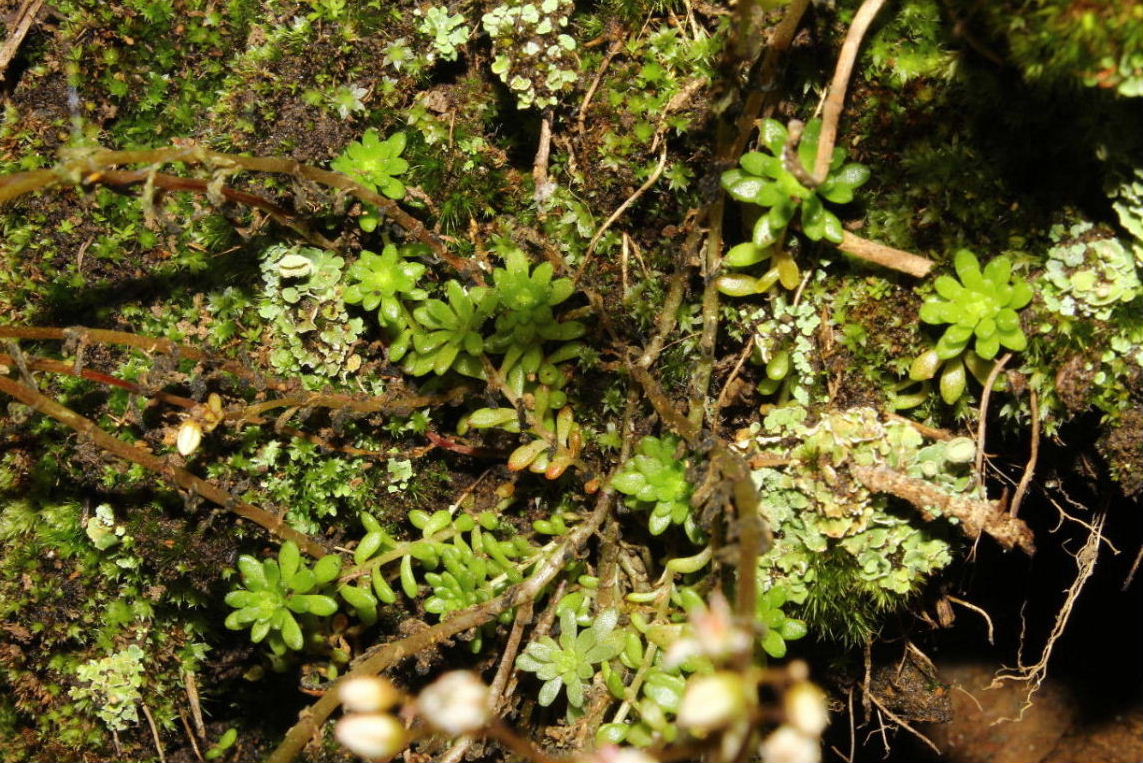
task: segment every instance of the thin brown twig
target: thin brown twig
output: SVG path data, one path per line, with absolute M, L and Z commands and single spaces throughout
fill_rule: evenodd
M 855 235 L 847 231 L 843 231 L 843 239 L 837 246 L 842 251 L 860 259 L 920 278 L 927 276 L 934 266 L 934 262 L 924 257 Z
M 980 403 L 978 416 L 977 449 L 975 458 L 974 471 L 977 486 L 983 487 L 984 483 L 983 465 L 984 461 L 987 420 L 987 415 L 992 389 L 996 379 L 1013 354 L 1009 352 L 1000 357 L 994 364 L 985 382 Z
M 36 18 L 43 4 L 43 0 L 24 0 L 9 24 L 8 23 L 9 33 L 0 50 L 0 79 L 3 79 L 10 63 L 15 56 Z
M 990 645 L 994 644 L 994 629 L 992 620 L 987 611 L 980 607 L 962 599 L 951 595 L 946 594 L 946 598 L 950 601 L 980 614 L 986 623 L 988 631 L 988 641 Z
M 865 34 L 885 0 L 864 0 L 854 17 L 842 46 L 828 96 L 825 105 L 817 155 L 813 173 L 814 180 L 819 184 L 826 179 L 837 135 L 840 117 L 844 107 L 846 92 L 860 46 Z
M 894 723 L 908 731 L 924 743 L 938 755 L 942 754 L 940 748 L 925 735 L 911 726 L 903 719 L 891 711 L 879 700 L 874 692 L 868 691 L 866 695 L 876 707 L 890 719 Z
M 1038 398 L 1036 390 L 1030 388 L 1031 438 L 1030 455 L 1023 474 L 1018 484 L 1010 505 L 1009 512 L 1011 516 L 1015 517 L 1031 483 L 1038 460 L 1039 451 L 1040 429 Z

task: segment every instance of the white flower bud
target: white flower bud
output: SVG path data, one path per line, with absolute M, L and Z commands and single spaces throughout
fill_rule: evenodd
M 369 759 L 389 759 L 401 752 L 407 746 L 408 734 L 402 723 L 390 714 L 351 714 L 340 718 L 335 729 L 335 737 L 344 746 L 357 755 Z
M 452 671 L 445 674 L 421 692 L 416 701 L 417 711 L 429 725 L 452 736 L 457 736 L 481 729 L 490 723 L 492 708 L 490 690 L 475 673 L 468 671 Z
M 390 710 L 400 699 L 400 693 L 388 680 L 377 677 L 358 677 L 343 681 L 338 687 L 339 697 L 346 711 L 368 713 Z
M 790 687 L 784 695 L 784 704 L 787 722 L 803 734 L 812 737 L 819 737 L 829 723 L 829 716 L 825 694 L 815 685 L 807 681 L 801 681 Z
M 819 763 L 821 756 L 820 741 L 816 738 L 807 736 L 790 726 L 785 725 L 780 727 L 762 742 L 760 749 L 761 759 L 767 763 Z
M 189 456 L 196 451 L 201 442 L 202 436 L 202 431 L 198 422 L 193 419 L 187 419 L 181 425 L 177 433 L 176 442 L 176 446 L 179 453 L 185 457 Z
M 595 751 L 588 760 L 592 763 L 660 763 L 657 759 L 640 749 L 629 747 L 620 747 L 609 743 Z
M 678 725 L 700 734 L 729 725 L 743 713 L 746 705 L 742 677 L 726 670 L 709 675 L 695 675 L 688 681 L 677 717 Z

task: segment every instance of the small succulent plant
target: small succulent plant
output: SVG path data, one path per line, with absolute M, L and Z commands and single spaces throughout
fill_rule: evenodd
M 418 27 L 419 32 L 430 39 L 433 49 L 433 55 L 447 61 L 456 61 L 458 54 L 457 46 L 462 45 L 469 39 L 471 31 L 465 23 L 464 15 L 458 13 L 450 15 L 447 8 L 434 6 L 425 11 Z M 418 9 L 416 15 L 423 15 Z
M 553 315 L 552 308 L 567 300 L 575 290 L 571 278 L 553 279 L 554 269 L 551 263 L 545 262 L 530 270 L 526 255 L 514 246 L 505 253 L 505 267 L 494 270 L 493 278 L 499 298 L 500 314 L 496 320 L 496 332 L 489 340 L 489 351 L 503 353 L 514 344 L 523 351 L 536 342 L 546 340 L 566 341 L 580 337 L 585 333 L 586 327 L 578 321 L 558 322 Z
M 390 326 L 399 326 L 402 322 L 402 310 L 398 295 L 404 295 L 407 299 L 420 300 L 427 298 L 427 293 L 416 286 L 418 279 L 425 273 L 426 267 L 423 263 L 408 261 L 401 255 L 395 245 L 389 244 L 384 247 L 381 256 L 369 251 L 362 251 L 360 258 L 349 270 L 348 274 L 352 281 L 344 293 L 344 301 L 354 304 L 359 303 L 367 310 L 377 309 L 381 323 Z
M 240 556 L 237 563 L 244 588 L 231 591 L 225 598 L 226 604 L 236 609 L 225 620 L 226 627 L 234 631 L 249 627 L 251 640 L 256 644 L 266 640 L 275 655 L 285 654 L 287 649 L 297 651 L 304 647 L 303 632 L 294 614 L 328 616 L 337 612 L 338 604 L 333 597 L 312 592 L 336 579 L 341 569 L 341 556 L 331 555 L 321 558 L 312 568 L 303 562 L 297 545 L 289 540 L 282 545 L 277 559 L 270 558 L 262 561 L 248 555 Z
M 409 168 L 408 161 L 401 157 L 407 142 L 406 133 L 396 133 L 382 141 L 376 129 L 368 129 L 359 142 L 351 142 L 331 164 L 332 169 L 345 174 L 391 199 L 402 199 L 405 194 L 405 184 L 395 176 L 404 174 Z M 381 219 L 375 210 L 369 209 L 359 222 L 364 231 L 372 232 Z
M 787 652 L 786 642 L 799 639 L 806 635 L 807 627 L 804 621 L 787 616 L 782 609 L 788 600 L 788 592 L 783 585 L 774 585 L 768 590 L 758 595 L 757 604 L 757 618 L 765 627 L 765 633 L 762 639 L 762 646 L 765 652 L 775 659 L 784 658 Z
M 834 148 L 827 178 L 814 189 L 807 188 L 790 172 L 782 158 L 789 136 L 788 129 L 775 120 L 767 118 L 761 126 L 761 144 L 770 153 L 748 152 L 740 158 L 740 167 L 723 172 L 722 185 L 735 199 L 768 208 L 755 225 L 751 244 L 760 251 L 772 245 L 800 209 L 802 231 L 813 241 L 824 239 L 837 243 L 842 240 L 843 232 L 839 218 L 824 207 L 823 202 L 846 203 L 853 199 L 855 190 L 866 182 L 870 175 L 868 168 L 858 163 L 845 164 L 846 152 L 844 148 Z M 821 120 L 812 120 L 805 128 L 797 149 L 797 159 L 808 174 L 812 173 L 816 159 L 821 127 Z M 738 256 L 747 260 L 746 252 Z
M 617 610 L 607 610 L 597 615 L 591 626 L 578 632 L 575 612 L 567 608 L 560 616 L 560 633 L 557 641 L 550 636 L 544 636 L 528 645 L 515 662 L 518 669 L 534 673 L 543 683 L 538 696 L 539 705 L 547 707 L 553 703 L 562 688 L 566 686 L 569 705 L 575 708 L 582 708 L 585 697 L 585 682 L 589 682 L 596 673 L 595 665 L 617 657 L 626 645 L 624 633 L 614 631 L 619 616 Z
M 485 377 L 481 357 L 484 351 L 484 340 L 480 332 L 481 326 L 497 307 L 497 292 L 484 287 L 477 287 L 467 290 L 451 279 L 446 285 L 447 302 L 437 299 L 427 300 L 412 313 L 417 325 L 406 329 L 390 347 L 390 359 L 395 362 L 405 357 L 404 370 L 415 376 L 422 376 L 431 372 L 441 376 L 452 367 L 463 374 L 477 378 Z
M 923 304 L 920 311 L 921 320 L 930 324 L 950 324 L 934 347 L 917 357 L 910 368 L 910 378 L 916 381 L 929 380 L 941 370 L 940 391 L 943 399 L 950 404 L 959 399 L 966 386 L 966 368 L 979 378 L 986 361 L 994 359 L 1001 346 L 1020 352 L 1027 347 L 1027 339 L 1021 328 L 1018 311 L 1029 303 L 1033 296 L 1031 286 L 1024 280 L 1013 276 L 1011 259 L 1004 255 L 994 258 L 982 271 L 977 258 L 971 251 L 962 248 L 954 256 L 954 264 L 959 280 L 948 275 L 939 276 L 934 283 L 937 295 Z
M 689 501 L 693 489 L 686 477 L 686 462 L 675 456 L 680 440 L 670 436 L 659 438 L 649 436 L 642 438 L 637 448 L 637 454 L 626 463 L 612 481 L 613 488 L 631 497 L 628 504 L 641 508 L 650 508 L 649 529 L 653 535 L 660 535 L 672 524 L 683 525 L 689 537 L 694 541 L 701 537 L 701 532 L 695 523 Z

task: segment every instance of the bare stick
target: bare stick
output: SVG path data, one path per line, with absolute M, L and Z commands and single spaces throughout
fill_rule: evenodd
M 69 427 L 104 450 L 123 459 L 142 466 L 184 489 L 191 491 L 238 515 L 255 522 L 283 540 L 292 540 L 306 553 L 314 557 L 324 556 L 329 550 L 322 544 L 286 524 L 283 518 L 240 500 L 226 491 L 186 470 L 173 465 L 164 459 L 107 433 L 92 421 L 35 390 L 4 376 L 0 376 L 0 391 Z
M 860 259 L 920 278 L 926 277 L 935 265 L 932 260 L 855 235 L 844 230 L 842 240 L 837 247 L 842 251 Z
M 35 19 L 43 3 L 43 0 L 24 0 L 13 18 L 9 34 L 0 50 L 0 79 L 4 78 L 8 65 L 15 56 Z
M 1032 479 L 1038 459 L 1039 450 L 1040 430 L 1038 403 L 1038 394 L 1033 387 L 1030 391 L 1031 427 L 1031 440 L 1030 455 L 1023 474 L 1017 487 L 1010 505 L 1009 512 L 1013 517 L 1017 516 L 1020 505 L 1026 494 Z
M 980 403 L 978 417 L 977 448 L 974 467 L 977 486 L 984 486 L 983 466 L 985 449 L 987 414 L 992 389 L 996 379 L 1003 368 L 1012 357 L 1012 353 L 1008 352 L 995 362 L 985 382 Z
M 843 108 L 848 85 L 862 40 L 876 15 L 886 0 L 865 0 L 854 17 L 842 46 L 824 110 L 823 121 L 813 175 L 818 185 L 826 179 L 836 141 L 838 126 Z

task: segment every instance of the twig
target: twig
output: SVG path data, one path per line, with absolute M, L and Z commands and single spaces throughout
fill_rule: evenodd
M 164 459 L 107 433 L 92 421 L 35 390 L 4 376 L 0 376 L 0 391 L 69 427 L 107 452 L 148 469 L 180 487 L 193 492 L 236 514 L 252 521 L 284 540 L 293 540 L 305 553 L 317 558 L 328 553 L 328 549 L 321 543 L 287 525 L 283 518 L 240 500 L 226 491 L 186 470 L 173 465 Z
M 198 761 L 203 761 L 204 759 L 190 723 L 187 719 L 185 708 L 179 707 L 179 717 L 184 729 L 184 731 L 190 743 L 195 756 Z
M 165 753 L 161 741 L 153 716 L 145 702 L 140 701 L 140 705 L 149 726 L 158 755 L 160 763 L 166 763 Z
M 954 596 L 946 594 L 946 598 L 950 601 L 976 612 L 982 616 L 987 624 L 988 634 L 988 641 L 990 645 L 994 644 L 994 630 L 992 621 L 987 611 L 980 607 L 969 602 Z
M 1141 546 L 1139 551 L 1127 576 L 1122 586 L 1121 590 L 1126 591 L 1130 586 L 1143 558 L 1143 546 Z
M 886 0 L 864 0 L 854 17 L 842 46 L 824 110 L 823 119 L 813 177 L 819 184 L 826 179 L 833 152 L 848 85 L 862 40 L 874 18 Z
M 924 479 L 912 477 L 884 466 L 876 467 L 850 466 L 850 473 L 869 490 L 891 494 L 910 502 L 925 521 L 933 521 L 941 517 L 955 517 L 960 520 L 960 529 L 972 540 L 985 532 L 1006 548 L 1018 547 L 1030 556 L 1036 552 L 1032 532 L 1023 521 L 1008 514 L 995 501 L 977 500 L 960 495 L 948 494 Z
M 984 459 L 988 405 L 990 401 L 991 392 L 996 379 L 1003 368 L 1012 357 L 1013 353 L 1009 352 L 1000 357 L 994 364 L 985 382 L 980 403 L 978 417 L 977 448 L 974 467 L 974 472 L 977 486 L 983 487 L 984 483 L 983 465 Z
M 716 403 L 717 408 L 721 409 L 728 404 L 728 397 L 730 388 L 733 382 L 737 377 L 744 363 L 749 356 L 754 346 L 754 336 L 752 335 L 748 340 L 739 356 L 735 365 L 723 386 Z M 713 425 L 721 423 L 717 418 Z
M 335 682 L 317 702 L 303 712 L 298 722 L 287 733 L 283 740 L 267 759 L 268 763 L 287 763 L 296 757 L 339 704 L 337 685 L 345 678 L 374 675 L 440 641 L 488 622 L 510 608 L 535 599 L 562 571 L 569 556 L 580 549 L 600 526 L 610 511 L 612 499 L 611 491 L 603 491 L 597 501 L 596 508 L 584 523 L 578 526 L 550 556 L 539 564 L 537 570 L 526 580 L 487 602 L 459 611 L 440 623 L 405 638 L 383 645 Z
M 622 50 L 624 44 L 622 38 L 615 38 L 601 62 L 594 78 L 585 95 L 577 116 L 577 131 L 582 135 L 585 130 L 585 121 L 587 110 L 602 79 L 613 58 Z
M 194 672 L 190 670 L 183 670 L 184 685 L 190 706 L 195 728 L 200 738 L 204 741 L 207 739 L 205 724 L 203 718 L 197 686 L 197 681 Z
M 920 278 L 927 276 L 935 264 L 929 259 L 870 240 L 855 235 L 847 231 L 843 231 L 843 238 L 838 247 L 841 251 L 861 259 Z
M 1030 392 L 1031 426 L 1031 438 L 1030 455 L 1023 474 L 1012 499 L 1009 510 L 1010 515 L 1014 517 L 1018 515 L 1018 511 L 1030 485 L 1038 461 L 1040 432 L 1038 401 L 1038 394 L 1033 387 Z
M 534 160 L 532 173 L 534 184 L 534 199 L 538 205 L 549 199 L 552 190 L 549 186 L 548 171 L 552 138 L 552 118 L 549 111 L 545 111 L 541 121 L 539 140 L 536 154 Z
M 0 81 L 4 78 L 9 64 L 15 56 L 41 8 L 44 0 L 24 0 L 9 25 L 9 33 L 0 51 Z

